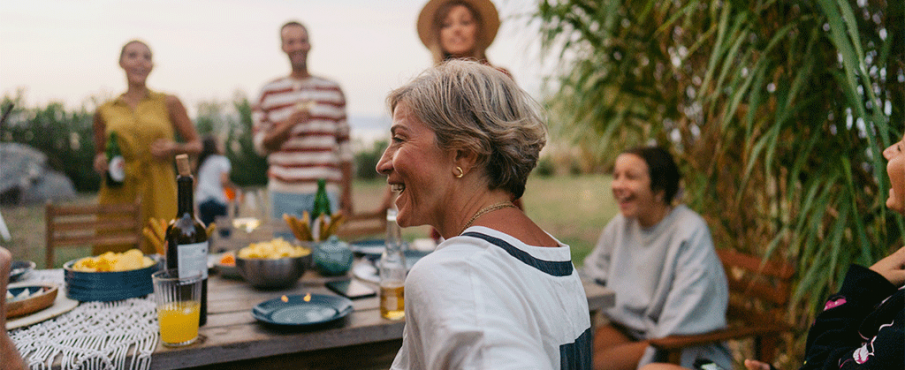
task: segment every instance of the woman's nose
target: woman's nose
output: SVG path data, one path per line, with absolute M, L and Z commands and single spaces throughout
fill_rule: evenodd
M 384 175 L 389 175 L 392 168 L 391 163 L 391 157 L 388 153 L 389 147 L 381 156 L 376 166 L 376 170 L 379 174 Z
M 902 141 L 898 142 L 897 142 L 890 146 L 886 148 L 883 152 L 884 157 L 888 160 L 889 160 L 901 153 L 901 150 L 900 145 L 902 145 Z

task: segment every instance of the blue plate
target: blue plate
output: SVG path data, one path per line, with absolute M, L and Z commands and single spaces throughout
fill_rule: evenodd
M 10 267 L 9 282 L 14 282 L 21 278 L 30 272 L 35 269 L 36 265 L 33 261 L 13 261 Z
M 352 301 L 343 297 L 331 295 L 311 294 L 309 301 L 305 301 L 306 295 L 300 295 L 286 296 L 287 300 L 285 302 L 280 298 L 269 300 L 256 305 L 252 310 L 252 316 L 262 322 L 274 325 L 299 327 L 319 324 L 337 320 L 344 317 L 353 311 Z
M 379 283 L 379 278 L 377 264 L 381 255 L 377 255 L 366 255 L 362 261 L 354 265 L 352 271 L 354 276 L 362 280 L 374 283 Z M 431 251 L 406 250 L 404 253 L 406 258 L 406 264 L 407 270 L 411 270 L 415 263 L 425 256 L 431 253 Z

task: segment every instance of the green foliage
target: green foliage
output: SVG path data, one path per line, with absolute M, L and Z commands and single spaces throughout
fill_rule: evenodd
M 93 125 L 93 115 L 84 108 L 68 113 L 60 103 L 49 103 L 46 107 L 25 108 L 21 94 L 14 97 L 4 96 L 2 106 L 5 110 L 10 104 L 14 104 L 13 110 L 8 119 L 0 128 L 0 142 L 14 142 L 28 145 L 45 154 L 50 167 L 63 173 L 71 179 L 76 191 L 95 191 L 99 189 L 101 178 L 93 169 L 92 165 L 94 156 Z
M 552 159 L 548 156 L 543 156 L 538 162 L 537 166 L 534 171 L 533 174 L 543 177 L 549 177 L 555 175 L 555 165 Z
M 388 144 L 387 140 L 379 140 L 374 143 L 372 147 L 366 150 L 359 151 L 354 157 L 355 175 L 357 179 L 366 180 L 371 180 L 384 177 L 378 174 L 375 169 L 378 162 Z
M 230 175 L 231 181 L 242 187 L 267 185 L 267 164 L 266 157 L 259 156 L 254 150 L 252 140 L 252 129 L 251 106 L 248 100 L 244 95 L 237 93 L 231 103 L 226 103 L 214 101 L 203 102 L 198 105 L 195 125 L 199 135 L 212 134 L 224 143 L 225 155 L 230 161 L 233 170 Z
M 543 0 L 535 17 L 540 20 L 547 50 L 555 50 L 563 61 L 556 94 L 547 103 L 552 113 L 551 131 L 604 161 L 612 160 L 620 150 L 652 140 L 671 149 L 685 172 L 685 200 L 708 220 L 717 246 L 797 261 L 800 279 L 793 307 L 806 309 L 792 314 L 804 328 L 831 292 L 835 291 L 849 263 L 869 264 L 890 252 L 904 229 L 901 220 L 885 209 L 884 200 L 889 188 L 881 150 L 899 137 L 905 117 L 905 8 L 902 2 L 823 0 L 808 2 L 786 0 L 768 1 Z
M 237 113 L 238 118 L 228 124 L 228 139 L 226 143 L 226 156 L 230 159 L 233 169 L 230 180 L 241 186 L 262 185 L 267 184 L 267 163 L 266 158 L 255 153 L 252 141 L 252 131 L 251 106 L 246 97 L 237 97 L 233 102 L 233 106 Z

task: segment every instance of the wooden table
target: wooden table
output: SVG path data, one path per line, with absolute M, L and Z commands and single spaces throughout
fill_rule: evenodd
M 263 301 L 286 295 L 313 293 L 333 294 L 323 286 L 326 281 L 344 278 L 325 278 L 309 270 L 294 288 L 275 291 L 256 290 L 243 281 L 226 279 L 213 274 L 209 280 L 209 311 L 207 324 L 200 329 L 198 343 L 182 348 L 172 349 L 159 345 L 152 356 L 151 369 L 169 369 L 194 367 L 215 369 L 261 369 L 266 368 L 327 369 L 333 368 L 382 369 L 388 368 L 401 344 L 404 322 L 384 319 L 379 314 L 379 298 L 353 299 L 354 311 L 343 319 L 316 327 L 298 330 L 289 330 L 262 325 L 251 316 L 252 307 Z M 614 304 L 614 295 L 611 290 L 593 283 L 585 283 L 591 314 Z
M 298 329 L 268 326 L 256 321 L 251 314 L 251 309 L 259 303 L 285 295 L 334 294 L 325 287 L 325 282 L 349 277 L 325 277 L 308 270 L 294 287 L 280 290 L 258 290 L 241 280 L 224 278 L 215 273 L 211 274 L 208 284 L 208 319 L 206 325 L 200 328 L 198 342 L 182 348 L 169 348 L 158 344 L 152 355 L 151 369 L 195 368 L 200 369 L 346 369 L 387 369 L 401 345 L 404 322 L 384 319 L 379 314 L 379 297 L 353 299 L 354 311 L 342 319 L 329 323 Z M 233 229 L 231 238 L 221 239 L 214 237 L 211 247 L 213 252 L 238 249 L 250 243 L 269 239 L 280 232 L 289 232 L 280 221 L 262 225 L 251 233 Z M 584 283 L 592 318 L 602 309 L 613 305 L 615 300 L 612 290 L 593 283 Z M 52 368 L 59 369 L 60 363 L 58 358 Z

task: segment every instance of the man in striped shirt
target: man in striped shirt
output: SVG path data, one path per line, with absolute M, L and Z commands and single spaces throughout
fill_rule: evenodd
M 333 213 L 340 207 L 349 215 L 352 211 L 351 193 L 352 157 L 350 142 L 350 130 L 347 120 L 344 95 L 338 84 L 332 81 L 309 74 L 307 66 L 307 55 L 311 47 L 309 42 L 307 29 L 300 23 L 293 21 L 281 26 L 282 49 L 288 56 L 292 69 L 289 76 L 278 78 L 264 85 L 259 98 L 253 109 L 253 140 L 256 151 L 262 155 L 266 155 L 269 164 L 268 179 L 272 216 L 279 219 L 284 213 L 300 216 L 305 209 L 311 212 L 318 179 L 325 179 Z

